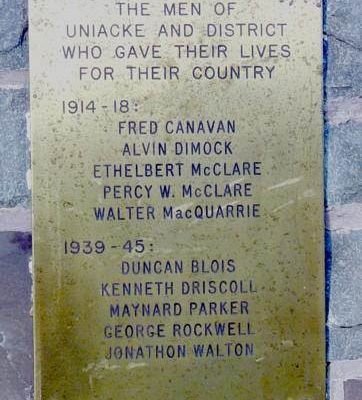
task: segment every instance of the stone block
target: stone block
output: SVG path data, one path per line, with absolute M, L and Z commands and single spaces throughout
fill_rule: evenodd
M 27 233 L 1 233 L 0 234 L 0 309 L 0 376 L 1 400 L 31 400 L 33 381 L 33 355 L 32 332 L 32 319 L 30 315 L 31 307 L 31 278 L 28 264 L 31 251 L 31 236 Z
M 362 96 L 362 82 L 360 78 L 362 74 L 362 55 L 361 50 L 356 49 L 340 41 L 334 37 L 330 37 L 328 41 L 328 65 L 326 83 L 328 97 L 338 97 L 342 96 L 357 97 Z
M 28 109 L 28 93 L 26 89 L 14 90 L 0 90 L 0 144 L 0 207 L 14 207 L 17 205 L 27 205 L 29 202 L 29 191 L 27 186 L 26 175 L 29 164 L 29 159 L 28 142 L 26 128 L 26 113 Z
M 349 328 L 343 327 L 345 328 L 329 326 L 328 331 L 328 353 L 327 355 L 328 361 L 345 360 L 356 360 L 362 358 L 362 326 L 357 326 Z
M 340 233 L 332 233 L 330 236 L 328 265 L 330 265 L 329 290 L 328 336 L 328 360 L 346 360 L 362 358 L 362 310 L 360 306 L 362 303 L 362 282 L 361 278 L 362 274 L 361 254 L 362 246 L 362 231 L 358 230 L 348 234 Z
M 28 54 L 27 33 L 28 29 L 27 14 L 27 0 L 0 0 L 0 69 L 7 69 L 26 68 L 28 64 Z
M 328 65 L 327 82 L 328 96 L 336 97 L 345 95 L 352 96 L 361 96 L 362 92 L 362 82 L 360 78 L 362 71 L 362 49 L 361 45 L 362 29 L 361 15 L 362 13 L 362 2 L 351 0 L 328 0 L 327 5 L 326 32 L 328 43 Z
M 0 52 L 0 70 L 8 70 L 27 69 L 29 66 L 29 56 L 28 33 L 26 32 L 22 41 L 19 45 L 14 48 L 10 51 L 6 51 Z
M 344 400 L 353 400 L 362 399 L 362 378 L 361 376 L 361 379 L 351 379 L 344 382 Z M 362 371 L 361 374 L 362 375 Z
M 361 306 L 362 302 L 362 265 L 361 261 L 362 247 L 362 231 L 355 231 L 348 234 L 342 234 L 332 233 L 329 252 L 331 251 L 329 263 L 331 265 L 330 276 L 330 291 L 328 323 L 330 326 L 341 327 L 352 327 L 362 323 L 362 310 Z
M 362 29 L 362 23 L 361 19 L 362 9 L 362 2 L 353 0 L 328 0 L 327 5 L 327 17 L 326 19 L 328 32 L 338 36 L 342 40 L 348 44 L 348 43 L 357 48 L 361 45 Z
M 326 193 L 328 206 L 332 206 L 338 204 L 357 203 L 362 202 L 362 182 L 360 178 L 362 171 L 361 155 L 362 153 L 362 124 L 351 121 L 347 123 L 329 127 L 328 137 L 326 139 L 326 158 L 325 162 L 326 166 Z

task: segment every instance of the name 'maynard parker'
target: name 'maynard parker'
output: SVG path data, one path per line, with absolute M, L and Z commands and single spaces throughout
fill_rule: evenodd
M 250 302 L 247 300 L 239 300 L 199 301 L 186 301 L 186 303 L 177 301 L 169 302 L 144 302 L 136 301 L 109 303 L 109 318 L 143 318 L 172 317 L 182 317 L 186 316 L 190 317 L 213 316 L 237 316 L 242 315 L 247 317 L 250 313 Z

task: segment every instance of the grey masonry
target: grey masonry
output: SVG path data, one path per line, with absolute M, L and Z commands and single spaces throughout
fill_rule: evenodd
M 326 229 L 326 256 L 328 357 L 328 380 L 330 400 L 358 400 L 362 398 L 362 277 L 362 182 L 361 178 L 362 124 L 362 2 L 353 0 L 328 0 L 325 4 L 325 53 L 326 69 L 325 74 L 326 114 L 325 143 Z M 29 264 L 31 255 L 30 146 L 28 123 L 29 94 L 28 87 L 28 41 L 27 2 L 23 0 L 0 0 L 0 277 L 0 400 L 32 400 L 32 366 L 31 275 Z

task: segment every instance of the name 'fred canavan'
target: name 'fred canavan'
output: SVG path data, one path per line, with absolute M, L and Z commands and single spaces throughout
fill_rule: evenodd
M 118 123 L 118 133 L 122 135 L 154 135 L 162 130 L 163 131 L 170 135 L 177 134 L 233 134 L 237 133 L 236 120 L 181 120 L 176 119 L 163 122 L 152 120 L 143 120 L 139 121 L 131 120 L 123 120 Z

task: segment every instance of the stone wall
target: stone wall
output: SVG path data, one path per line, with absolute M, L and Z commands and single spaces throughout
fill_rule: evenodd
M 331 400 L 362 400 L 362 250 L 362 182 L 361 178 L 362 132 L 362 2 L 351 0 L 328 0 L 325 15 L 325 33 L 327 62 L 326 79 L 326 130 L 325 134 L 326 198 L 326 237 L 327 289 L 328 298 L 327 307 L 328 351 L 330 396 Z
M 28 181 L 30 158 L 27 123 L 28 117 L 28 39 L 27 6 L 25 0 L 0 0 L 0 399 L 5 400 L 30 400 L 32 396 L 33 368 L 31 301 L 31 276 L 29 270 L 29 260 L 31 253 L 31 229 L 30 194 Z
M 331 400 L 361 400 L 362 396 L 362 267 L 361 259 L 362 237 L 362 182 L 361 178 L 362 126 L 362 2 L 353 0 L 329 0 L 325 7 L 325 41 L 326 67 L 325 71 L 326 119 L 325 139 L 326 223 L 326 249 L 328 360 L 328 381 Z M 30 165 L 28 114 L 29 95 L 28 84 L 28 42 L 27 5 L 25 0 L 0 0 L 0 261 L 0 387 L 2 400 L 28 400 L 32 398 L 32 357 L 31 276 L 28 263 L 31 252 L 31 228 L 29 163 Z

